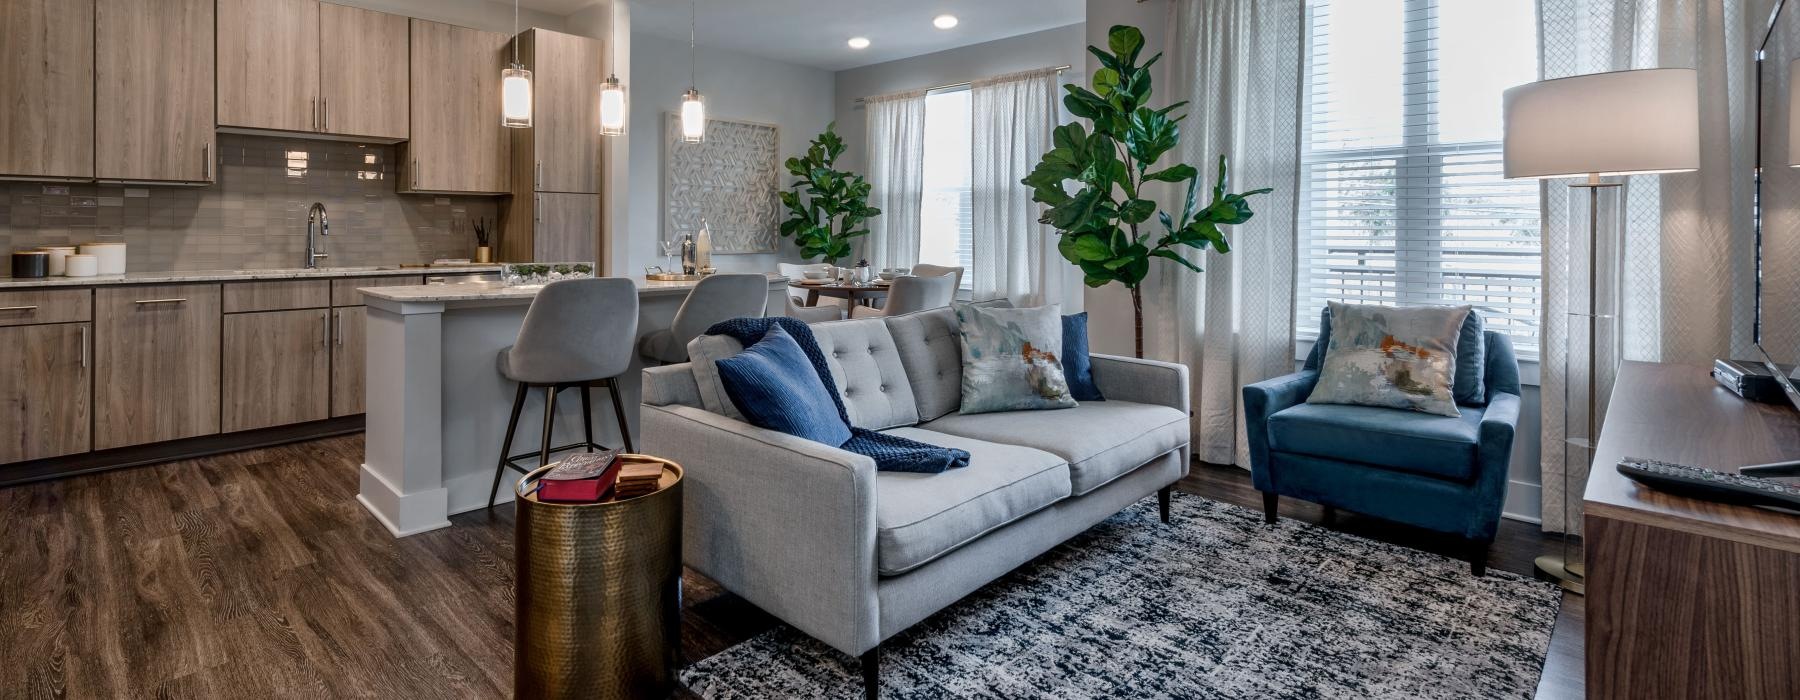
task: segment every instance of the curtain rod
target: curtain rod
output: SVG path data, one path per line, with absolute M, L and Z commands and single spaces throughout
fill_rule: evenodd
M 940 85 L 925 88 L 924 91 L 927 92 L 971 86 L 974 81 L 964 81 L 962 82 Z M 1064 71 L 1070 69 L 1071 65 L 1061 65 L 1050 69 L 1059 74 Z M 866 97 L 860 97 L 853 100 L 854 104 L 865 104 L 868 98 Z

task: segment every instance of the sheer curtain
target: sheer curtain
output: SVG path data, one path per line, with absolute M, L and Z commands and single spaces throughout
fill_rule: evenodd
M 1205 462 L 1249 465 L 1241 399 L 1241 386 L 1294 371 L 1293 321 L 1297 194 L 1299 187 L 1299 123 L 1305 16 L 1303 0 L 1178 0 L 1172 4 L 1168 85 L 1157 87 L 1165 103 L 1188 99 L 1178 158 L 1200 169 L 1206 179 L 1203 199 L 1215 180 L 1217 157 L 1229 157 L 1233 192 L 1272 186 L 1276 191 L 1253 199 L 1254 217 L 1248 224 L 1230 227 L 1231 253 L 1188 254 L 1205 271 L 1198 275 L 1172 264 L 1155 266 L 1146 286 L 1146 354 L 1154 358 L 1179 361 L 1191 367 L 1194 454 Z M 1182 193 L 1164 193 L 1158 200 L 1173 203 Z
M 1058 70 L 1041 69 L 972 82 L 972 290 L 974 299 L 1007 298 L 1019 305 L 1061 304 L 1068 313 L 1080 311 L 1082 300 L 1078 270 L 1060 255 L 1056 231 L 1038 221 L 1042 207 L 1031 200 L 1031 189 L 1020 183 L 1052 147 L 1052 132 L 1060 122 Z
M 866 98 L 868 178 L 872 186 L 870 204 L 883 212 L 870 220 L 865 254 L 876 270 L 893 267 L 909 268 L 918 262 L 920 238 L 926 105 L 925 91 L 911 91 Z
M 1619 345 L 1625 360 L 1697 363 L 1748 351 L 1751 320 L 1751 169 L 1754 163 L 1754 119 L 1749 102 L 1755 79 L 1750 58 L 1765 18 L 1748 16 L 1741 0 L 1539 0 L 1539 45 L 1543 78 L 1652 67 L 1692 67 L 1699 71 L 1702 168 L 1695 173 L 1627 177 L 1619 191 L 1623 229 Z M 1578 388 L 1568 400 L 1585 404 L 1586 377 L 1563 377 L 1566 352 L 1585 352 L 1585 341 L 1572 348 L 1564 316 L 1572 304 L 1585 304 L 1587 198 L 1560 181 L 1542 184 L 1544 249 L 1541 384 L 1543 529 L 1554 532 L 1578 532 L 1579 512 L 1565 513 L 1564 474 L 1569 473 L 1571 489 L 1582 489 L 1589 467 L 1578 457 L 1565 463 L 1564 436 L 1565 385 Z M 1601 372 L 1596 391 L 1603 404 L 1611 389 L 1608 373 Z

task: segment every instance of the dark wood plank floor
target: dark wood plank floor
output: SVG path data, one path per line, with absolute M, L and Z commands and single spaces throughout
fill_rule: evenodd
M 353 436 L 0 489 L 0 697 L 496 697 L 510 694 L 513 604 L 511 509 L 456 516 L 453 527 L 396 541 L 354 499 L 363 440 Z M 686 660 L 704 658 L 777 624 L 771 617 L 692 572 L 685 577 L 682 653 Z M 1581 697 L 1581 605 L 1578 597 L 1566 597 L 1539 697 Z M 1209 498 L 1258 508 L 1261 504 L 1244 471 L 1200 465 L 1178 488 Z M 1490 565 L 1526 574 L 1545 544 L 1534 526 L 1505 521 Z M 1341 514 L 1333 526 L 1357 534 L 1453 554 L 1457 543 L 1367 519 Z M 1318 522 L 1320 509 L 1304 503 L 1283 503 L 1283 516 Z

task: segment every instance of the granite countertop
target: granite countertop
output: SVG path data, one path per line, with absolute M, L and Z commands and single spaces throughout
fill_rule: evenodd
M 542 285 L 509 287 L 497 282 L 441 284 L 378 287 L 360 290 L 366 299 L 371 298 L 400 303 L 530 300 L 542 289 Z M 669 295 L 684 295 L 699 283 L 692 282 L 649 281 L 634 277 L 641 298 Z M 775 274 L 768 274 L 770 290 L 785 288 L 789 278 Z
M 106 286 L 112 285 L 192 283 L 298 279 L 392 276 L 427 276 L 453 274 L 499 272 L 499 265 L 475 265 L 471 264 L 424 267 L 371 266 L 367 267 L 329 267 L 313 269 L 295 268 L 248 270 L 197 270 L 154 272 L 132 272 L 121 275 L 109 275 L 89 277 L 0 278 L 0 289 Z

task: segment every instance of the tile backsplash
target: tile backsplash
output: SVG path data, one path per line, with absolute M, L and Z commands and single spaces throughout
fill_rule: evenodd
M 304 265 L 307 213 L 313 201 L 325 204 L 331 225 L 323 266 L 360 266 L 411 263 L 472 256 L 475 244 L 469 221 L 498 217 L 499 198 L 396 194 L 396 146 L 221 133 L 218 137 L 218 182 L 206 187 L 0 182 L 0 253 L 51 245 L 75 245 L 92 241 L 128 243 L 128 271 L 290 268 Z

